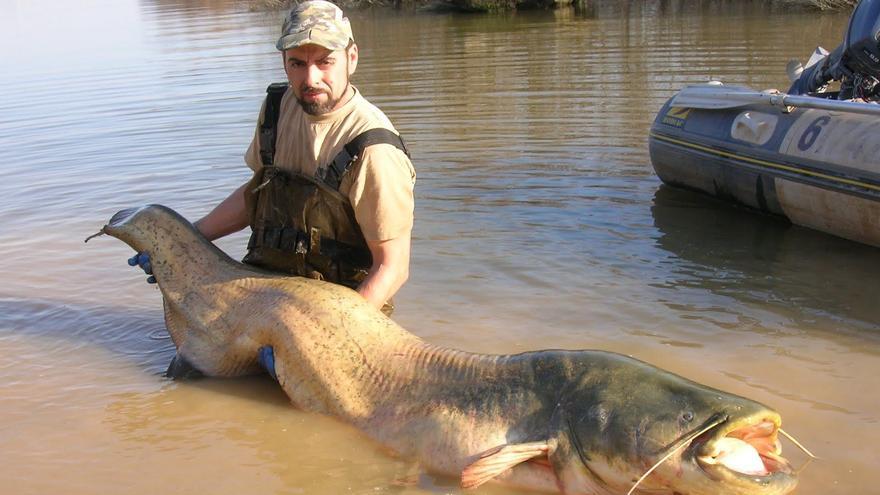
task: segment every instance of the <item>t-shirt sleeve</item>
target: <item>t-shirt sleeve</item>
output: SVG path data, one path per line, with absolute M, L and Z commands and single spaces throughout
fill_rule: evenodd
M 414 167 L 406 154 L 390 144 L 376 144 L 366 148 L 352 173 L 352 184 L 348 195 L 353 207 L 356 219 L 366 239 L 372 241 L 384 241 L 398 238 L 411 232 L 413 224 L 414 202 L 413 194 L 416 177 Z
M 265 98 L 261 107 L 257 123 L 255 127 L 254 135 L 244 157 L 246 165 L 254 171 L 258 171 L 262 166 L 262 162 L 260 158 L 260 144 L 259 136 L 265 110 Z

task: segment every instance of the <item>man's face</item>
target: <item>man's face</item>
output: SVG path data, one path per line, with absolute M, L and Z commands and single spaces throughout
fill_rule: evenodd
M 309 44 L 283 51 L 283 55 L 287 77 L 297 99 L 305 111 L 312 115 L 321 115 L 332 111 L 342 106 L 350 96 L 351 88 L 348 80 L 356 68 L 358 57 L 357 46 L 353 44 L 347 49 L 333 51 L 317 45 Z

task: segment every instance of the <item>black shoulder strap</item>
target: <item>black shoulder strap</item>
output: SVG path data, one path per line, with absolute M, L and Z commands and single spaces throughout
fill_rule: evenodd
M 397 134 L 390 130 L 385 128 L 374 128 L 361 133 L 344 146 L 346 150 L 352 157 L 359 156 L 366 147 L 376 144 L 391 144 L 399 149 L 409 156 L 409 153 L 402 138 Z
M 281 100 L 283 96 L 288 88 L 288 82 L 273 83 L 268 86 L 263 121 L 260 127 L 259 144 L 260 142 L 260 157 L 264 166 L 270 166 L 274 164 L 274 159 L 277 130 L 277 125 L 280 113 Z
M 374 128 L 361 133 L 345 145 L 343 149 L 326 168 L 324 175 L 321 179 L 329 186 L 335 190 L 339 189 L 342 179 L 349 170 L 354 160 L 360 156 L 366 147 L 376 144 L 390 144 L 401 150 L 409 157 L 409 153 L 401 136 L 388 129 L 382 128 Z

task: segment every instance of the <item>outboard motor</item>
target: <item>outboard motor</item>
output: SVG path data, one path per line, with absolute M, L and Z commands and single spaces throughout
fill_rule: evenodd
M 867 101 L 880 101 L 880 0 L 861 0 L 855 8 L 850 18 L 843 43 L 830 53 L 822 51 L 825 56 L 802 71 L 789 90 L 788 94 L 807 94 L 815 96 L 834 97 L 841 100 L 860 99 Z M 827 84 L 832 81 L 840 81 L 841 85 L 838 93 L 826 93 Z

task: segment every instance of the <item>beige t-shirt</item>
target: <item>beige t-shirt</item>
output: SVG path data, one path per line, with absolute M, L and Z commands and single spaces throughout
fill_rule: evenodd
M 356 219 L 366 239 L 372 241 L 384 241 L 411 234 L 414 207 L 413 192 L 416 176 L 413 165 L 404 152 L 389 144 L 376 144 L 366 148 L 342 181 L 339 188 L 340 193 L 348 197 L 353 207 Z M 346 144 L 362 132 L 375 128 L 385 128 L 396 132 L 388 118 L 376 107 L 370 103 L 355 89 L 355 94 L 344 106 L 328 114 L 315 116 L 305 113 L 297 102 L 292 90 L 288 90 L 282 98 L 280 118 L 278 123 L 274 164 L 280 168 L 314 177 L 319 167 L 328 165 Z M 245 156 L 246 163 L 255 172 L 263 166 L 260 158 L 259 127 L 265 111 L 263 107 L 254 137 Z

